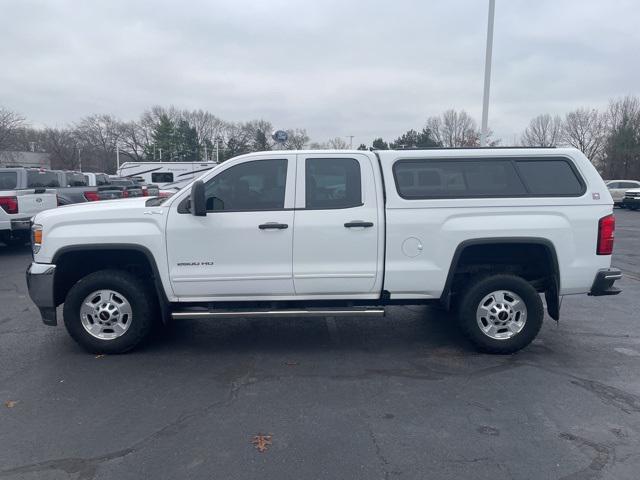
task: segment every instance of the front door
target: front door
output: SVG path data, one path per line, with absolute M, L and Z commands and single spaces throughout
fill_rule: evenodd
M 349 297 L 372 298 L 378 294 L 381 283 L 382 241 L 379 237 L 382 221 L 377 202 L 376 184 L 373 167 L 368 156 L 360 154 L 337 154 L 298 154 L 295 222 L 293 246 L 293 270 L 296 295 L 334 298 Z
M 167 239 L 170 280 L 175 294 L 186 300 L 230 300 L 241 297 L 264 299 L 294 295 L 292 273 L 293 207 L 295 191 L 295 155 L 275 154 L 271 156 L 228 161 L 214 176 L 206 181 L 207 215 L 203 217 L 194 216 L 184 209 L 184 202 L 172 205 L 167 227 Z

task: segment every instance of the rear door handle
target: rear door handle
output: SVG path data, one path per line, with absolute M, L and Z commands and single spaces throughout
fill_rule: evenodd
M 360 227 L 369 228 L 374 226 L 375 225 L 371 222 L 367 222 L 356 220 L 357 221 L 352 221 L 344 224 L 344 227 L 349 228 L 353 228 Z
M 275 222 L 267 222 L 269 223 L 261 224 L 257 227 L 262 230 L 269 229 L 280 229 L 278 230 L 286 229 L 288 228 L 288 224 L 279 223 Z

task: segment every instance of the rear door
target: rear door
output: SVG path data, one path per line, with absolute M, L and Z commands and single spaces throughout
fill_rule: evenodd
M 374 171 L 369 157 L 365 155 L 337 153 L 333 154 L 298 154 L 295 221 L 293 247 L 293 270 L 296 295 L 309 296 L 346 296 L 367 298 L 378 294 L 376 290 L 378 277 L 381 273 L 379 255 L 381 247 L 379 236 L 381 229 Z

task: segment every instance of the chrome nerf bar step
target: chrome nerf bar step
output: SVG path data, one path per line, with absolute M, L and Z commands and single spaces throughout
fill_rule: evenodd
M 214 311 L 208 310 L 195 310 L 173 311 L 171 315 L 173 319 L 215 319 L 253 317 L 251 318 L 267 317 L 339 317 L 354 316 L 383 317 L 386 311 L 382 308 L 339 308 L 337 309 L 293 309 L 271 310 L 218 310 Z

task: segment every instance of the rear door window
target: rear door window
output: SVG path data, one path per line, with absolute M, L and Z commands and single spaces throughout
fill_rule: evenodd
M 55 188 L 60 187 L 57 172 L 49 171 L 29 170 L 27 173 L 27 188 Z
M 17 172 L 13 171 L 6 171 L 4 172 L 0 172 L 0 190 L 11 190 L 17 188 Z
M 306 200 L 305 205 L 306 209 L 326 209 L 349 208 L 362 205 L 361 178 L 360 163 L 352 158 L 308 158 L 305 165 L 305 180 Z

